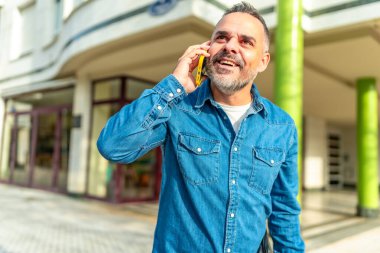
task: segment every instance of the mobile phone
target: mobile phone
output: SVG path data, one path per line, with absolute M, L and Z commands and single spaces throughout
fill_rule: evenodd
M 197 69 L 196 76 L 196 86 L 199 87 L 202 81 L 202 77 L 206 76 L 206 70 L 205 70 L 207 58 L 206 60 L 202 54 L 199 58 Z

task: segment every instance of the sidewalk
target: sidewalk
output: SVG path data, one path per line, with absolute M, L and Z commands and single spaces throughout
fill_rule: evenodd
M 334 192 L 312 192 L 304 193 L 303 209 L 302 216 L 302 229 L 307 248 L 307 252 L 314 253 L 356 253 L 360 252 L 371 253 L 380 253 L 380 218 L 374 219 L 366 219 L 355 216 L 356 211 L 357 201 L 356 193 L 351 191 L 336 191 Z
M 151 252 L 154 228 L 156 220 L 154 216 L 141 214 L 123 209 L 121 206 L 113 206 L 102 202 L 83 199 L 75 199 L 62 195 L 48 192 L 5 185 L 0 184 L 0 253 L 114 253 L 140 253 Z
M 146 203 L 115 205 L 86 199 L 77 199 L 54 193 L 0 184 L 0 253 L 127 253 L 144 253 L 151 252 L 152 243 L 158 205 Z M 380 252 L 380 219 L 363 219 L 355 216 L 356 197 L 354 192 L 313 192 L 304 194 L 302 221 L 303 234 L 307 247 L 307 252 L 314 253 L 355 253 L 359 252 L 374 253 Z

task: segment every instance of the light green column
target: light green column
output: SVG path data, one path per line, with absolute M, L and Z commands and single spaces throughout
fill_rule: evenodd
M 302 173 L 301 175 L 302 161 L 302 104 L 303 82 L 303 41 L 302 18 L 303 7 L 302 6 L 302 0 L 278 0 L 277 8 L 278 18 L 275 36 L 275 103 L 289 113 L 294 120 L 298 130 L 299 156 L 298 154 L 299 189 L 298 201 L 300 201 L 301 195 Z
M 358 163 L 358 188 L 358 215 L 366 217 L 377 217 L 379 212 L 378 175 L 378 96 L 376 84 L 376 80 L 373 78 L 362 78 L 357 80 L 357 141 Z

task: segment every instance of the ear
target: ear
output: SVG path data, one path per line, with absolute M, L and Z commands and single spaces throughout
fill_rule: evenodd
M 258 72 L 263 72 L 267 67 L 270 61 L 270 53 L 268 52 L 264 52 L 259 64 L 258 68 Z

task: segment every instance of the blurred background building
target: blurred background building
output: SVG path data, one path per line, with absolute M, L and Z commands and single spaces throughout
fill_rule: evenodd
M 126 165 L 111 163 L 102 158 L 96 149 L 96 140 L 107 119 L 124 105 L 136 99 L 144 89 L 150 88 L 173 70 L 178 59 L 189 45 L 201 43 L 209 39 L 215 25 L 225 9 L 238 1 L 218 0 L 139 1 L 117 0 L 0 0 L 0 137 L 1 141 L 0 164 L 0 182 L 87 196 L 114 202 L 157 200 L 159 195 L 161 154 L 159 149 L 152 151 L 132 164 Z M 380 1 L 371 0 L 303 0 L 302 26 L 304 33 L 303 100 L 303 144 L 302 185 L 304 190 L 324 190 L 339 189 L 357 186 L 358 157 L 356 133 L 358 80 L 369 77 L 380 81 Z M 255 80 L 262 95 L 274 100 L 275 60 L 282 56 L 276 54 L 274 43 L 277 25 L 276 0 L 250 0 L 252 4 L 262 13 L 271 31 L 272 39 L 271 52 L 272 60 L 267 70 Z

